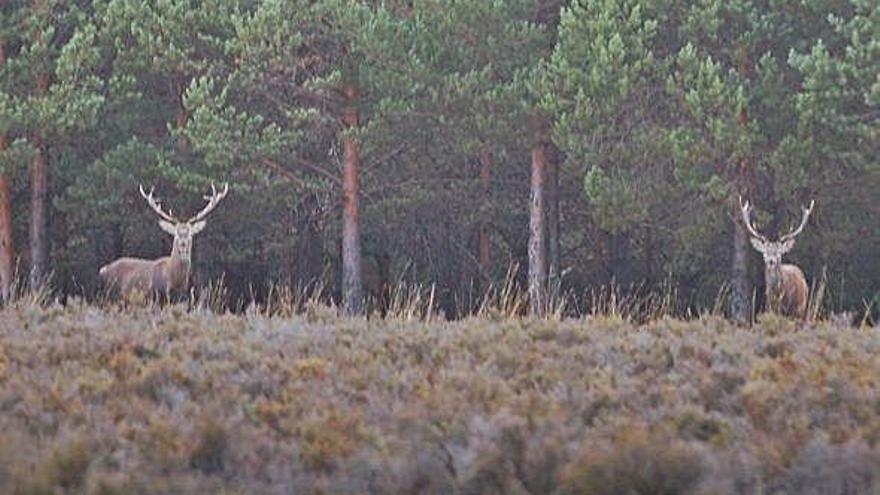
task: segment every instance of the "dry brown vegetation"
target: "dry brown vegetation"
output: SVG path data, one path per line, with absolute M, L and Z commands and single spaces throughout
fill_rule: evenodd
M 453 322 L 341 319 L 330 309 L 308 304 L 303 315 L 219 314 L 176 307 L 120 309 L 74 304 L 63 307 L 21 303 L 0 310 L 0 494 L 235 493 L 688 494 L 769 493 L 860 494 L 880 491 L 880 333 L 875 329 L 801 324 L 771 317 L 748 329 L 713 317 L 687 322 L 664 318 L 638 326 L 616 317 L 600 316 L 557 322 L 484 317 Z

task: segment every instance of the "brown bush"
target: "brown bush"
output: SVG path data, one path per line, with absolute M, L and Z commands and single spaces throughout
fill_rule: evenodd
M 564 492 L 585 495 L 647 494 L 664 495 L 683 495 L 692 492 L 698 485 L 704 472 L 700 455 L 685 443 L 666 432 L 654 432 L 638 426 L 624 428 L 609 439 L 589 440 L 583 444 L 579 456 L 566 470 L 563 481 Z
M 596 317 L 558 322 L 473 318 L 459 322 L 337 319 L 331 310 L 313 308 L 311 316 L 218 315 L 177 306 L 104 310 L 75 303 L 68 308 L 18 305 L 0 310 L 0 493 L 535 493 L 749 493 L 764 488 L 795 494 L 816 486 L 841 495 L 875 489 L 880 430 L 880 333 L 819 323 L 802 329 L 777 319 L 747 330 L 716 318 L 694 321 L 658 320 L 640 327 L 621 318 Z

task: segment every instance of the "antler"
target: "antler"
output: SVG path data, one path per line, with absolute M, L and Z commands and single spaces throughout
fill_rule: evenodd
M 739 199 L 741 209 L 743 222 L 750 235 L 763 241 L 768 242 L 768 239 L 762 234 L 757 231 L 752 224 L 750 219 L 750 215 L 752 208 L 749 202 L 747 201 L 744 202 L 741 195 Z
M 154 188 L 151 187 L 150 192 L 146 193 L 142 185 L 139 185 L 140 193 L 148 203 L 153 210 L 161 217 L 167 221 L 176 223 L 180 221 L 172 215 L 170 211 L 167 213 L 163 211 L 161 205 L 158 200 L 153 197 Z
M 228 183 L 225 183 L 223 191 L 218 193 L 214 184 L 211 184 L 212 191 L 210 195 L 204 196 L 204 199 L 208 201 L 208 204 L 197 214 L 187 221 L 191 223 L 201 220 L 207 216 L 228 193 Z
M 811 200 L 810 204 L 807 208 L 803 208 L 803 213 L 801 221 L 799 226 L 795 229 L 784 235 L 780 238 L 780 242 L 784 242 L 790 240 L 794 238 L 801 233 L 805 226 L 807 222 L 813 208 L 815 204 L 815 200 Z

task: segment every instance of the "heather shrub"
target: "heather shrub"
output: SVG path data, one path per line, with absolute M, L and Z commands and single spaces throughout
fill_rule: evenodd
M 228 445 L 228 434 L 224 426 L 214 419 L 207 418 L 201 426 L 198 435 L 196 447 L 192 451 L 189 456 L 189 463 L 191 467 L 207 474 L 217 473 L 224 470 L 225 455 Z
M 68 437 L 63 437 L 41 449 L 36 458 L 31 458 L 28 451 L 23 449 L 16 454 L 6 451 L 3 460 L 5 465 L 0 476 L 0 481 L 7 486 L 4 493 L 27 494 L 35 494 L 74 493 L 81 492 L 87 481 L 89 471 L 96 459 L 93 449 L 95 446 L 79 435 L 72 435 Z
M 83 304 L 45 308 L 23 305 L 0 308 L 0 493 L 323 493 L 523 493 L 689 493 L 708 495 L 735 493 L 869 493 L 877 488 L 877 449 L 880 444 L 880 333 L 821 322 L 806 326 L 774 319 L 747 329 L 714 317 L 691 321 L 660 319 L 642 325 L 616 315 L 557 321 L 474 317 L 460 321 L 363 320 L 337 317 L 330 309 L 314 307 L 301 316 L 274 309 L 220 315 L 179 305 L 101 309 Z
M 880 493 L 880 452 L 862 442 L 857 441 L 840 444 L 831 444 L 822 440 L 816 440 L 807 445 L 784 473 L 772 486 L 776 493 L 796 493 L 806 495 L 856 495 Z
M 573 463 L 567 467 L 563 480 L 564 492 L 585 495 L 646 494 L 667 495 L 680 495 L 690 493 L 697 487 L 704 472 L 700 455 L 686 443 L 663 431 L 652 431 L 639 426 L 632 426 L 617 432 L 610 438 L 600 438 L 590 439 L 583 443 L 580 452 Z

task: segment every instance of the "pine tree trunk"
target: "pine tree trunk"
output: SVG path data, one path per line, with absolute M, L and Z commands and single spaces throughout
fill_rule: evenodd
M 0 173 L 0 301 L 5 301 L 11 296 L 14 283 L 15 252 L 14 245 L 10 179 L 5 173 Z M 5 149 L 7 145 L 5 136 L 0 133 L 0 154 Z
M 343 308 L 348 314 L 355 315 L 363 314 L 364 306 L 359 212 L 359 144 L 355 138 L 347 135 L 343 140 L 344 157 L 343 184 L 344 199 L 342 237 L 342 284 Z M 347 130 L 354 130 L 358 125 L 358 89 L 352 85 L 345 85 L 342 89 L 345 105 L 342 114 L 342 125 Z
M 58 294 L 64 297 L 72 293 L 75 287 L 75 277 L 72 277 L 73 272 L 71 255 L 72 251 L 65 248 L 69 238 L 69 225 L 67 214 L 63 211 L 56 210 L 52 212 L 52 217 L 47 228 L 48 236 L 52 241 L 47 257 L 52 260 L 52 272 L 53 290 Z M 57 250 L 54 252 L 51 251 L 53 249 Z
M 734 221 L 733 240 L 733 252 L 731 272 L 731 316 L 736 322 L 747 323 L 751 321 L 751 289 L 748 274 L 749 235 L 744 225 L 739 221 Z M 750 64 L 748 54 L 745 46 L 740 46 L 738 56 L 738 74 L 743 81 L 749 78 L 750 71 Z M 737 169 L 735 180 L 739 191 L 746 190 L 748 168 L 748 162 L 744 160 Z M 738 118 L 740 127 L 744 129 L 748 126 L 748 115 L 745 105 L 740 110 Z M 738 201 L 732 201 L 734 210 L 733 217 L 738 220 Z
M 30 216 L 29 232 L 31 265 L 30 274 L 30 282 L 31 288 L 38 288 L 46 281 L 48 248 L 47 243 L 47 212 L 46 205 L 48 185 L 48 160 L 45 140 L 39 136 L 34 139 L 34 144 L 36 148 L 36 153 L 31 164 L 30 177 L 31 183 Z
M 546 193 L 545 189 L 547 166 L 547 152 L 542 130 L 542 123 L 538 122 L 535 126 L 531 154 L 530 215 L 528 250 L 529 268 L 528 276 L 531 311 L 534 316 L 542 317 L 546 314 L 547 298 L 547 258 L 546 254 L 547 240 L 547 231 L 545 223 L 546 215 Z
M 547 168 L 546 193 L 547 213 L 546 225 L 547 231 L 548 283 L 550 290 L 555 292 L 559 287 L 559 251 L 560 247 L 559 238 L 559 195 L 558 174 L 559 170 L 558 155 L 555 149 L 548 155 Z
M 489 232 L 489 228 L 488 223 L 485 219 L 481 219 L 479 227 L 478 242 L 478 260 L 480 275 L 480 279 L 486 281 L 488 286 L 491 269 L 491 258 Z M 490 189 L 491 171 L 493 159 L 491 148 L 487 146 L 482 151 L 480 157 L 480 169 L 479 176 L 481 195 L 481 201 L 484 205 L 490 203 Z
M 10 178 L 4 173 L 0 171 L 0 302 L 7 300 L 11 295 L 14 282 L 15 251 L 14 246 Z M 5 43 L 0 39 L 0 68 L 5 64 Z M 0 132 L 0 154 L 7 148 L 7 136 Z
M 751 318 L 751 290 L 748 275 L 748 255 L 749 245 L 748 234 L 741 222 L 735 221 L 733 232 L 733 244 L 731 292 L 731 316 L 736 322 L 747 323 Z
M 48 155 L 46 139 L 43 130 L 37 128 L 32 137 L 36 152 L 31 164 L 30 176 L 31 184 L 30 218 L 29 231 L 31 265 L 29 282 L 32 289 L 40 287 L 46 282 L 48 255 L 47 222 L 48 161 Z M 36 82 L 36 94 L 41 97 L 47 93 L 49 84 L 49 76 L 41 73 Z
M 294 271 L 294 279 L 297 289 L 304 291 L 310 291 L 315 289 L 319 281 L 323 270 L 322 259 L 323 246 L 317 217 L 319 213 L 318 201 L 314 193 L 309 193 L 305 200 L 303 211 L 299 214 L 297 231 L 299 235 L 299 241 L 296 248 L 296 255 Z
M 293 288 L 300 288 L 296 274 L 297 256 L 296 252 L 301 234 L 296 226 L 297 214 L 293 208 L 288 208 L 284 213 L 280 222 L 281 227 L 285 234 L 292 234 L 293 245 L 285 245 L 280 254 L 280 276 L 277 283 L 281 283 Z

